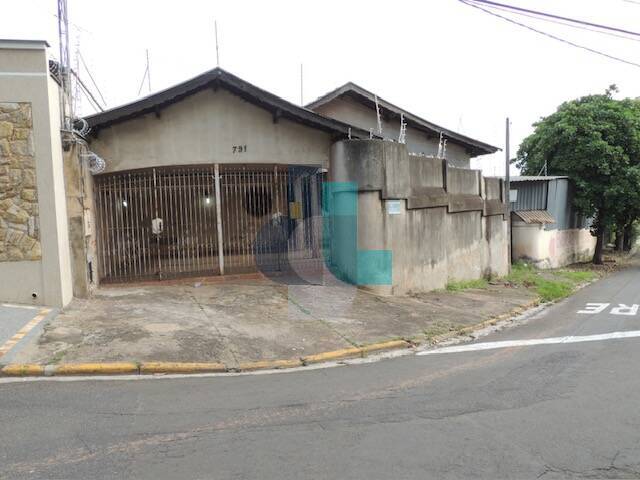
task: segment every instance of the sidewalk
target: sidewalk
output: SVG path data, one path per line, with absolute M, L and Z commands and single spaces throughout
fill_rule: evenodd
M 439 336 L 450 334 L 531 305 L 538 297 L 533 291 L 521 286 L 495 285 L 455 292 L 442 291 L 408 297 L 380 297 L 349 286 L 289 286 L 277 284 L 265 279 L 243 280 L 220 282 L 185 282 L 170 284 L 101 288 L 93 298 L 86 300 L 77 299 L 45 326 L 42 335 L 23 347 L 11 363 L 50 365 L 76 363 L 131 362 L 218 362 L 233 370 L 247 362 L 296 359 L 322 353 L 396 339 L 404 339 L 421 343 L 433 341 Z

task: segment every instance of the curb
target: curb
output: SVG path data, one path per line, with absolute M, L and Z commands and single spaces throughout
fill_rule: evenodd
M 479 323 L 462 328 L 458 330 L 435 336 L 428 342 L 433 345 L 434 345 L 451 339 L 457 337 L 470 334 L 477 330 L 479 330 L 495 325 L 500 322 L 512 318 L 521 314 L 544 303 L 539 299 L 535 299 L 508 312 L 501 314 Z
M 21 364 L 10 364 L 0 368 L 0 377 L 84 376 L 133 375 L 189 374 L 206 373 L 249 372 L 263 370 L 287 369 L 336 360 L 351 358 L 361 358 L 370 353 L 413 347 L 413 343 L 403 340 L 394 340 L 357 347 L 325 352 L 300 358 L 246 362 L 233 367 L 216 362 L 143 362 L 75 363 L 55 365 Z
M 333 361 L 354 358 L 363 358 L 368 355 L 384 351 L 406 349 L 419 346 L 423 342 L 403 339 L 382 342 L 320 353 L 292 359 L 266 360 L 242 363 L 237 366 L 230 366 L 217 362 L 143 362 L 75 363 L 55 365 L 17 364 L 0 365 L 0 377 L 87 376 L 132 375 L 149 375 L 216 373 L 241 372 L 251 372 L 263 370 L 273 370 L 293 368 Z M 433 345 L 461 335 L 466 335 L 474 331 L 494 325 L 501 321 L 509 319 L 541 304 L 541 300 L 537 299 L 505 313 L 476 324 L 432 338 L 429 343 Z

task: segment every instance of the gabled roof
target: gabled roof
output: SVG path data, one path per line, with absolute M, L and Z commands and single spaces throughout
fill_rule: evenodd
M 92 115 L 84 117 L 94 133 L 111 125 L 123 122 L 145 114 L 154 113 L 159 113 L 162 108 L 180 101 L 186 97 L 208 88 L 223 88 L 254 104 L 272 112 L 275 122 L 279 118 L 285 118 L 324 131 L 344 137 L 350 133 L 355 138 L 369 138 L 369 132 L 336 120 L 325 117 L 312 111 L 289 102 L 271 93 L 261 89 L 220 68 L 215 68 L 186 81 L 127 104 Z
M 437 137 L 442 132 L 449 142 L 452 142 L 464 147 L 473 155 L 481 155 L 495 153 L 499 148 L 455 132 L 430 122 L 417 116 L 378 97 L 378 104 L 383 109 L 383 113 L 390 113 L 398 118 L 402 113 L 407 125 L 426 132 Z M 349 82 L 344 85 L 328 93 L 305 106 L 309 109 L 314 110 L 319 107 L 326 104 L 339 97 L 347 96 L 375 110 L 375 94 L 352 82 Z

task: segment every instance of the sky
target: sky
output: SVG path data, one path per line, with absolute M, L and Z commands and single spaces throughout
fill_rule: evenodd
M 520 142 L 533 131 L 532 123 L 551 113 L 564 101 L 593 93 L 602 93 L 611 84 L 617 84 L 620 97 L 640 97 L 640 67 L 611 60 L 552 39 L 497 18 L 455 0 L 389 1 L 343 1 L 157 0 L 68 0 L 73 66 L 78 50 L 88 69 L 79 63 L 80 76 L 95 92 L 89 71 L 109 108 L 149 94 L 146 84 L 138 95 L 146 65 L 146 49 L 149 53 L 151 92 L 182 82 L 216 66 L 214 19 L 217 23 L 220 67 L 292 102 L 300 104 L 300 64 L 304 64 L 303 101 L 309 102 L 350 80 L 427 120 L 504 149 L 506 116 L 511 119 L 511 151 L 513 157 Z M 505 3 L 640 32 L 640 0 L 500 0 Z M 53 56 L 58 57 L 56 0 L 0 0 L 3 19 L 0 38 L 44 39 L 50 42 Z M 620 38 L 506 13 L 498 13 L 570 41 L 640 64 L 640 38 Z M 482 169 L 485 175 L 504 175 L 504 152 L 472 159 L 472 167 Z M 84 115 L 94 111 L 87 99 L 81 97 L 79 109 Z

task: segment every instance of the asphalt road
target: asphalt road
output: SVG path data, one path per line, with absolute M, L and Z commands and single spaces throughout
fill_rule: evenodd
M 127 381 L 97 381 L 0 383 L 0 478 L 107 478 L 322 479 L 491 478 L 640 478 L 640 338 L 612 339 L 573 343 L 570 337 L 566 343 L 395 358 L 374 363 L 269 375 Z M 584 289 L 572 298 L 547 310 L 526 324 L 482 338 L 481 342 L 640 331 L 640 313 L 634 311 L 634 304 L 640 304 L 640 269 L 629 269 Z M 586 303 L 611 303 L 607 308 Z M 576 313 L 580 310 L 597 311 L 601 313 Z

